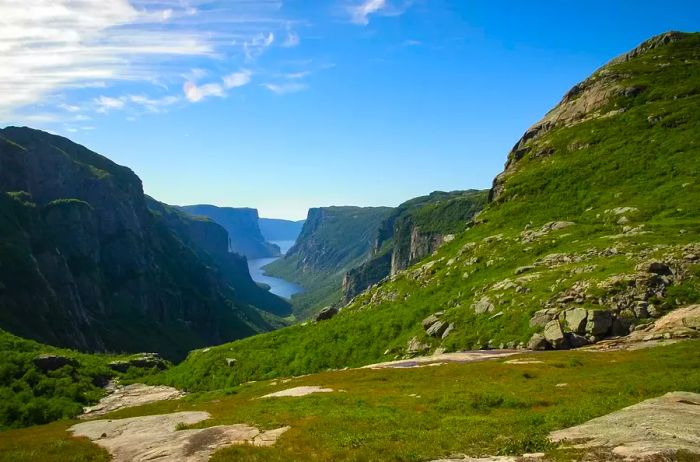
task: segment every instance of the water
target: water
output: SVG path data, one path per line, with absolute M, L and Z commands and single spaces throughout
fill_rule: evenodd
M 248 264 L 250 275 L 254 281 L 264 283 L 270 286 L 270 291 L 278 296 L 289 299 L 293 295 L 303 291 L 302 287 L 286 280 L 266 275 L 262 267 L 278 259 L 279 257 L 265 258 L 249 260 Z M 279 246 L 284 255 L 294 243 L 294 241 L 270 241 Z

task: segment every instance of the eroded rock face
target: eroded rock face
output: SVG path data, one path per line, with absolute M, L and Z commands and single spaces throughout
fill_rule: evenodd
M 339 312 L 338 308 L 337 308 L 329 306 L 320 310 L 315 319 L 317 321 L 321 321 L 330 319 L 335 316 Z
M 568 343 L 564 333 L 558 320 L 552 320 L 545 326 L 544 331 L 544 337 L 551 346 L 556 349 L 563 349 L 568 347 Z
M 178 425 L 191 425 L 211 418 L 208 412 L 180 412 L 178 413 L 110 420 L 97 420 L 78 424 L 68 429 L 76 436 L 82 436 L 107 449 L 113 457 L 113 462 L 143 462 L 155 460 L 162 462 L 206 462 L 217 449 L 227 446 L 239 444 L 250 444 L 258 446 L 270 446 L 290 427 L 283 427 L 268 431 L 262 431 L 257 428 L 242 424 L 217 426 L 201 429 L 177 430 Z

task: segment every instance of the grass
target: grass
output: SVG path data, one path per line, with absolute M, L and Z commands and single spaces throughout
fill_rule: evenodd
M 223 424 L 246 423 L 265 429 L 292 426 L 273 447 L 263 448 L 245 446 L 222 449 L 213 456 L 212 461 L 423 461 L 459 453 L 473 455 L 518 454 L 543 450 L 556 460 L 579 460 L 580 453 L 554 449 L 545 438 L 550 431 L 571 426 L 666 392 L 679 390 L 700 392 L 700 357 L 698 340 L 645 350 L 600 353 L 578 351 L 530 353 L 521 356 L 541 360 L 542 364 L 506 365 L 503 360 L 410 369 L 372 370 L 365 369 L 329 372 L 293 379 L 289 382 L 267 381 L 246 384 L 219 391 L 194 394 L 182 400 L 163 402 L 113 413 L 109 419 L 188 410 L 206 410 L 213 418 L 194 427 L 202 427 Z M 44 461 L 99 460 L 103 451 L 94 446 L 91 458 L 86 455 L 84 441 L 66 438 L 66 423 L 0 433 L 0 461 L 30 461 L 39 454 Z M 254 399 L 271 392 L 302 385 L 317 385 L 333 388 L 336 392 L 311 395 L 302 398 Z M 21 447 L 21 440 L 36 448 L 31 458 Z M 80 453 L 83 459 L 69 458 Z

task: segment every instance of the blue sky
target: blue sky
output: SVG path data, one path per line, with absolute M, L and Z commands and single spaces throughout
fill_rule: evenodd
M 604 63 L 651 36 L 669 30 L 700 31 L 700 3 L 689 1 L 559 1 L 335 0 L 321 1 L 269 0 L 138 0 L 0 0 L 0 125 L 27 125 L 64 135 L 131 168 L 143 179 L 145 192 L 170 204 L 212 203 L 217 205 L 257 207 L 263 217 L 304 218 L 308 207 L 334 205 L 393 205 L 430 191 L 489 187 L 493 177 L 501 171 L 507 153 L 523 132 L 555 104 L 568 89 Z

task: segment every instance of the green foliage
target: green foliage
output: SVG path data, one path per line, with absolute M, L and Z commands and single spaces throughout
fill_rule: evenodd
M 45 423 L 56 420 L 73 418 L 82 411 L 83 406 L 95 403 L 104 393 L 102 387 L 115 373 L 106 365 L 112 358 L 105 356 L 83 354 L 51 347 L 17 337 L 0 330 L 0 429 L 14 428 Z M 75 362 L 51 371 L 43 371 L 34 364 L 34 359 L 38 356 L 47 353 L 63 356 Z

